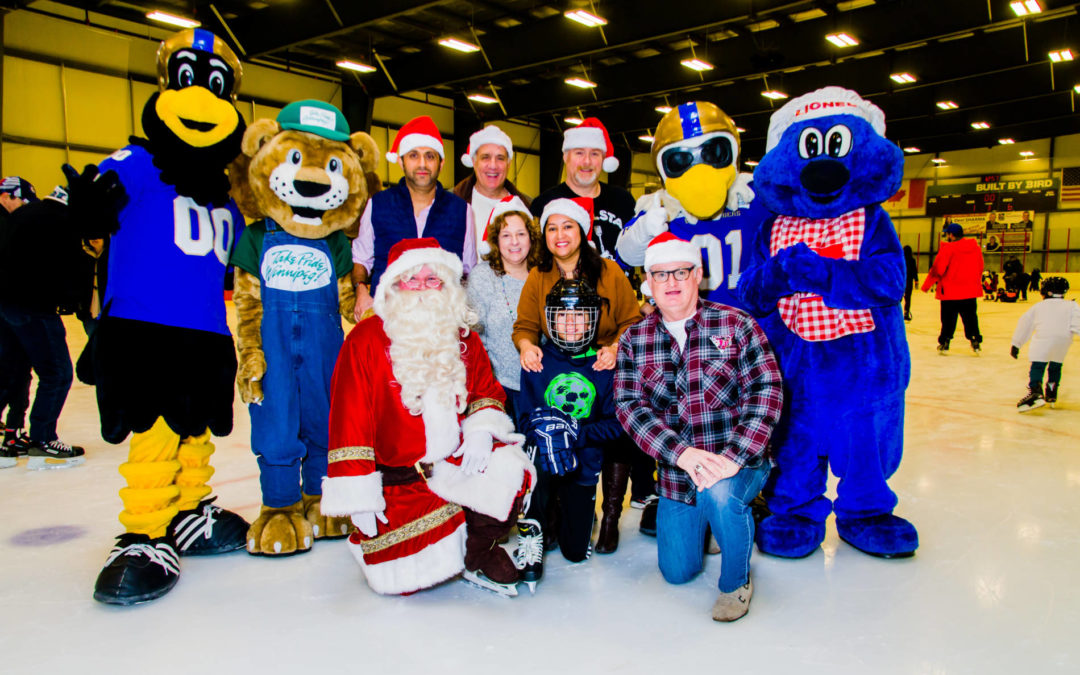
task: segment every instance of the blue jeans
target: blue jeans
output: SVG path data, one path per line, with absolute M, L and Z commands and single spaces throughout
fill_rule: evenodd
M 73 381 L 73 369 L 66 341 L 66 331 L 59 315 L 28 312 L 0 303 L 0 318 L 14 335 L 29 359 L 33 371 L 37 373 L 39 381 L 29 418 L 30 424 L 29 436 L 33 442 L 44 443 L 57 439 L 56 424 Z
M 706 527 L 710 526 L 721 548 L 721 572 L 718 585 L 721 592 L 731 592 L 748 583 L 750 559 L 754 536 L 754 523 L 748 503 L 759 493 L 769 474 L 770 465 L 766 462 L 756 467 L 746 467 L 730 478 L 719 481 L 710 488 L 696 494 L 696 505 L 690 505 L 664 497 L 660 498 L 657 514 L 658 560 L 660 571 L 667 582 L 674 584 L 687 583 L 703 570 Z

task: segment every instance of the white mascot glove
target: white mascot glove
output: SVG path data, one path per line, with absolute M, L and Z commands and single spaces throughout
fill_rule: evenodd
M 639 221 L 639 225 L 644 227 L 650 241 L 655 237 L 668 230 L 668 217 L 667 212 L 661 200 L 658 196 Z
M 463 442 L 459 448 L 453 453 L 452 457 L 462 457 L 461 469 L 467 476 L 483 472 L 486 468 L 493 450 L 493 440 L 491 434 L 485 431 L 472 431 L 464 437 Z
M 728 192 L 727 199 L 726 208 L 730 210 L 735 210 L 748 207 L 755 195 L 753 190 L 749 185 L 753 180 L 753 174 L 742 172 L 737 174 L 734 182 Z
M 378 512 L 367 512 L 355 513 L 350 516 L 353 523 L 361 533 L 370 538 L 376 537 L 377 529 L 376 519 L 384 524 L 388 524 L 388 521 L 383 510 Z

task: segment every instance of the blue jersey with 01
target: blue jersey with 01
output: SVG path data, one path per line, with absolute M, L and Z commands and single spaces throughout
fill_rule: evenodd
M 104 160 L 98 167 L 101 172 L 116 170 L 128 196 L 128 202 L 119 215 L 119 230 L 110 240 L 107 283 L 102 305 L 109 316 L 230 335 L 225 316 L 224 283 L 226 264 L 244 226 L 244 220 L 233 201 L 220 208 L 210 208 L 199 205 L 192 198 L 178 195 L 173 187 L 163 183 L 149 153 L 140 146 L 127 146 Z
M 681 216 L 669 222 L 669 229 L 672 234 L 701 248 L 703 268 L 703 279 L 699 290 L 711 301 L 741 309 L 743 306 L 736 293 L 739 274 L 746 269 L 757 233 L 762 223 L 769 215 L 763 207 L 755 207 L 756 201 L 752 201 L 749 207 L 732 211 L 725 209 L 714 219 L 691 223 Z

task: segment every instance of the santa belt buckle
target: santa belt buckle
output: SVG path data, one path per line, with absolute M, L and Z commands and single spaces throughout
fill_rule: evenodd
M 426 463 L 419 461 L 413 466 L 421 478 L 426 482 L 432 477 L 433 469 L 433 463 Z

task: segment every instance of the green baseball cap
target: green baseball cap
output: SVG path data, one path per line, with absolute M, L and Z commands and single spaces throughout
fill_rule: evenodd
M 277 121 L 283 129 L 291 129 L 311 133 L 334 141 L 348 141 L 350 137 L 350 129 L 344 116 L 338 108 L 326 102 L 308 99 L 290 103 L 282 109 L 277 117 Z

